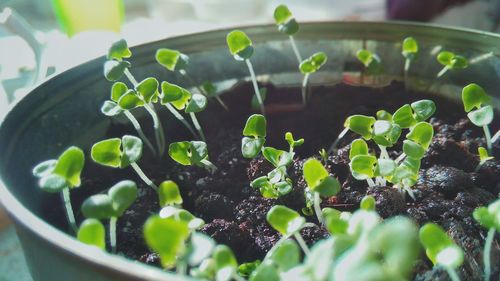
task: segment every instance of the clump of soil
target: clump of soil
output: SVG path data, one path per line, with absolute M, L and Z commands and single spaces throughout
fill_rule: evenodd
M 422 163 L 419 182 L 413 187 L 416 201 L 402 197 L 398 191 L 388 186 L 367 187 L 366 182 L 356 180 L 350 175 L 348 163 L 349 144 L 356 136 L 350 133 L 341 141 L 337 152 L 328 157 L 326 168 L 342 182 L 342 191 L 336 196 L 324 201 L 322 205 L 345 211 L 356 211 L 363 196 L 367 194 L 373 195 L 377 202 L 377 210 L 383 218 L 405 214 L 421 224 L 431 221 L 440 224 L 466 252 L 465 262 L 461 269 L 462 280 L 482 280 L 482 248 L 484 244 L 485 231 L 471 217 L 474 208 L 488 203 L 500 196 L 500 161 L 494 160 L 488 162 L 477 173 L 473 171 L 478 162 L 477 147 L 485 145 L 481 130 L 468 121 L 461 105 L 442 98 L 422 93 L 407 93 L 401 83 L 394 83 L 382 88 L 359 87 L 342 84 L 331 87 L 315 87 L 307 109 L 300 106 L 300 88 L 276 88 L 271 85 L 260 85 L 268 88 L 268 130 L 267 145 L 284 149 L 288 146 L 283 135 L 290 130 L 296 137 L 305 138 L 305 144 L 296 150 L 296 157 L 288 172 L 294 183 L 294 188 L 291 193 L 277 200 L 264 198 L 249 186 L 250 181 L 269 172 L 273 168 L 261 157 L 251 160 L 243 158 L 240 151 L 242 129 L 248 116 L 253 113 L 248 107 L 253 93 L 252 85 L 244 83 L 221 96 L 230 108 L 229 112 L 223 111 L 215 101 L 199 118 L 206 133 L 210 159 L 219 169 L 213 176 L 202 168 L 180 166 L 166 157 L 159 161 L 145 155 L 139 164 L 157 183 L 167 179 L 176 181 L 181 189 L 185 208 L 207 222 L 201 231 L 213 237 L 217 242 L 231 246 L 241 263 L 263 258 L 266 252 L 281 238 L 266 222 L 266 213 L 274 204 L 283 204 L 300 212 L 305 203 L 303 194 L 305 183 L 302 177 L 302 163 L 310 157 L 319 157 L 318 152 L 321 148 L 327 149 L 342 129 L 345 118 L 353 114 L 375 115 L 377 110 L 382 109 L 392 112 L 404 104 L 423 99 L 431 99 L 437 104 L 437 111 L 430 121 L 435 130 L 435 137 Z M 121 179 L 131 178 L 141 185 L 141 192 L 138 200 L 118 223 L 118 251 L 127 257 L 151 264 L 158 264 L 158 257 L 149 251 L 142 238 L 142 227 L 149 214 L 159 212 L 157 195 L 129 171 L 115 172 L 104 180 L 99 176 L 105 168 L 92 164 L 85 174 L 85 185 L 95 192 Z M 432 265 L 422 254 L 422 259 L 415 267 L 415 280 L 448 280 L 445 272 L 432 269 Z M 321 226 L 302 230 L 305 240 L 309 245 L 329 235 Z M 493 276 L 498 276 L 500 268 L 500 248 L 495 244 L 492 256 Z M 120 136 L 124 133 L 132 133 L 130 127 L 116 124 L 109 129 L 109 137 Z M 192 138 L 182 128 L 174 136 L 168 135 L 166 139 L 187 140 Z M 389 151 L 394 158 L 400 154 L 401 147 L 396 146 Z M 500 158 L 500 143 L 494 145 L 494 155 Z M 316 222 L 316 217 L 308 217 L 309 221 Z M 499 127 L 497 123 L 492 125 L 492 130 Z M 77 201 L 84 200 L 81 193 Z

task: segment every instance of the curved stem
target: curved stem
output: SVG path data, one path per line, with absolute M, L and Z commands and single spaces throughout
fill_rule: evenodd
M 124 73 L 128 79 L 132 84 L 134 87 L 135 88 L 138 84 L 137 80 L 134 77 L 131 73 L 127 67 L 124 72 Z
M 443 76 L 449 69 L 446 65 L 437 75 L 436 78 L 439 78 Z
M 252 65 L 249 59 L 245 59 L 245 61 L 248 67 L 250 73 L 255 94 L 259 103 L 261 111 L 262 114 L 265 115 L 265 110 L 264 105 L 258 86 L 255 73 Z
M 130 163 L 131 166 L 138 175 L 145 183 L 156 191 L 158 191 L 158 187 L 153 183 L 151 179 L 148 178 L 137 164 L 138 163 Z
M 379 149 L 380 149 L 381 153 L 380 155 L 382 159 L 390 159 L 390 158 L 387 151 L 385 146 L 378 145 Z
M 111 251 L 114 255 L 116 252 L 116 231 L 117 217 L 111 217 L 109 221 L 109 231 L 110 239 Z
M 449 267 L 445 267 L 446 270 L 452 281 L 460 281 L 460 279 L 455 269 Z
M 156 151 L 151 143 L 144 133 L 139 123 L 132 113 L 128 111 L 124 111 L 125 116 L 127 117 L 132 124 L 134 128 L 137 132 L 140 137 L 146 145 L 151 151 L 154 155 L 156 155 Z
M 491 133 L 489 129 L 488 125 L 484 125 L 483 128 L 487 145 L 487 149 L 490 155 L 492 155 L 492 142 Z
M 349 130 L 350 129 L 346 127 L 337 137 L 335 141 L 332 144 L 328 150 L 328 153 L 332 153 L 333 152 L 340 141 L 346 134 Z
M 289 36 L 290 42 L 291 44 L 296 57 L 299 65 L 301 64 L 303 60 L 297 47 L 293 36 Z
M 322 224 L 323 224 L 323 221 L 321 207 L 320 205 L 321 201 L 320 195 L 318 192 L 314 192 L 314 198 L 313 203 L 315 212 L 319 223 Z
M 304 105 L 307 105 L 307 91 L 308 81 L 310 74 L 308 73 L 307 72 L 304 76 L 302 84 L 302 100 Z
M 205 142 L 206 140 L 204 133 L 199 122 L 198 121 L 197 117 L 196 117 L 195 113 L 191 112 L 189 113 L 192 121 L 201 139 L 201 140 Z
M 174 116 L 176 118 L 188 129 L 195 138 L 200 139 L 200 138 L 193 128 L 181 114 L 169 103 L 165 104 L 166 107 Z
M 406 154 L 404 152 L 399 156 L 397 157 L 399 158 L 396 158 L 395 162 L 398 164 L 406 158 Z
M 500 130 L 498 130 L 493 136 L 491 139 L 492 144 L 496 142 L 500 137 Z
M 303 239 L 300 233 L 298 232 L 294 234 L 294 236 L 298 243 L 301 248 L 307 257 L 310 253 L 310 251 L 307 245 Z
M 148 112 L 151 116 L 153 120 L 153 126 L 155 130 L 155 139 L 157 143 L 158 151 L 158 153 L 161 158 L 162 154 L 163 156 L 165 144 L 164 135 L 160 120 L 158 116 L 155 111 L 149 104 L 145 103 L 144 107 Z
M 78 232 L 78 227 L 77 227 L 75 218 L 71 202 L 70 196 L 70 192 L 69 188 L 64 188 L 62 191 L 63 199 L 66 211 L 68 221 L 73 231 L 76 233 Z
M 495 234 L 495 228 L 491 228 L 488 232 L 488 234 L 485 242 L 485 246 L 483 254 L 484 271 L 485 277 L 485 281 L 489 281 L 490 280 L 491 270 L 491 263 L 490 258 L 491 254 L 491 250 Z

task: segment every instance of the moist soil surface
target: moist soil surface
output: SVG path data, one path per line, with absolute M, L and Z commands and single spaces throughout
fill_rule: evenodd
M 299 211 L 305 206 L 304 195 L 305 182 L 302 177 L 302 163 L 311 156 L 320 159 L 318 151 L 323 148 L 327 149 L 342 129 L 345 118 L 353 114 L 373 115 L 382 108 L 392 113 L 402 105 L 422 99 L 433 99 L 438 109 L 429 122 L 434 126 L 435 136 L 422 162 L 419 181 L 413 188 L 415 199 L 403 198 L 399 191 L 389 186 L 368 187 L 366 181 L 357 181 L 350 175 L 348 154 L 350 141 L 358 137 L 350 132 L 339 142 L 338 151 L 329 155 L 325 164 L 330 173 L 339 179 L 343 187 L 338 195 L 323 201 L 322 207 L 333 207 L 342 211 L 355 211 L 363 196 L 369 193 L 376 198 L 378 213 L 385 218 L 400 215 L 408 216 L 421 225 L 427 222 L 439 223 L 465 251 L 465 263 L 460 269 L 461 280 L 483 280 L 482 252 L 486 232 L 471 217 L 475 207 L 486 205 L 500 196 L 500 161 L 494 160 L 486 162 L 478 172 L 473 172 L 478 163 L 477 148 L 485 145 L 482 129 L 474 126 L 466 117 L 462 105 L 443 98 L 423 93 L 406 92 L 403 84 L 394 82 L 384 88 L 374 88 L 339 84 L 333 87 L 314 87 L 307 109 L 301 106 L 300 88 L 276 88 L 271 85 L 259 85 L 268 89 L 266 104 L 268 125 L 266 145 L 286 150 L 288 146 L 284 138 L 285 132 L 290 131 L 297 138 L 305 138 L 304 145 L 297 148 L 293 165 L 287 170 L 294 184 L 293 192 L 276 200 L 263 198 L 258 191 L 249 186 L 250 181 L 272 170 L 272 166 L 260 156 L 255 159 L 244 159 L 241 153 L 242 130 L 246 120 L 254 112 L 249 106 L 253 92 L 250 83 L 241 83 L 221 96 L 231 110 L 225 111 L 213 99 L 206 111 L 198 116 L 206 135 L 210 161 L 219 168 L 214 175 L 200 167 L 182 166 L 175 163 L 166 155 L 160 160 L 153 158 L 146 147 L 139 165 L 156 184 L 168 179 L 178 183 L 184 200 L 183 207 L 207 222 L 201 231 L 233 249 L 240 263 L 262 258 L 280 238 L 279 234 L 269 226 L 265 219 L 267 211 L 275 204 L 282 204 Z M 87 161 L 82 191 L 74 193 L 74 206 L 79 206 L 86 196 L 102 190 L 123 179 L 134 179 L 140 186 L 139 198 L 118 222 L 118 251 L 121 255 L 150 264 L 159 265 L 159 258 L 147 248 L 142 237 L 142 227 L 147 218 L 160 210 L 157 195 L 136 176 L 131 169 L 116 170 L 103 167 Z M 433 268 L 423 252 L 414 272 L 414 280 L 449 280 L 445 271 Z M 310 227 L 300 232 L 309 245 L 329 235 L 323 227 Z M 126 133 L 135 134 L 130 125 L 113 121 L 106 137 L 119 137 Z M 492 250 L 493 280 L 498 280 L 500 265 L 499 235 Z M 181 125 L 165 137 L 168 142 L 193 139 Z M 401 145 L 387 149 L 394 160 L 401 152 Z M 494 155 L 500 160 L 500 144 L 498 140 L 494 147 Z M 148 127 L 152 122 L 144 116 L 143 127 Z M 493 132 L 499 129 L 498 121 L 490 126 Z M 308 216 L 310 222 L 317 223 L 315 216 Z M 168 114 L 166 110 L 158 108 L 164 114 Z M 152 132 L 145 131 L 151 137 Z

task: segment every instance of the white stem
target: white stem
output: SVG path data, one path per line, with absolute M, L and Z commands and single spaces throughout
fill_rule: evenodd
M 381 153 L 380 155 L 382 159 L 390 159 L 390 158 L 387 151 L 385 146 L 378 145 L 379 149 L 380 149 Z
M 199 122 L 198 121 L 197 117 L 196 117 L 195 113 L 191 112 L 189 113 L 192 121 L 201 139 L 201 140 L 205 142 L 206 140 L 204 133 Z
M 332 144 L 328 150 L 328 153 L 332 153 L 333 152 L 340 141 L 346 134 L 349 130 L 350 129 L 346 127 L 337 137 L 335 141 Z
M 320 205 L 321 201 L 320 195 L 318 192 L 314 192 L 314 198 L 313 203 L 315 212 L 319 223 L 322 224 L 323 224 L 323 221 L 321 207 Z
M 406 59 L 405 61 L 404 70 L 404 77 L 405 89 L 408 90 L 409 83 L 408 79 L 409 81 L 409 71 L 411 63 L 411 61 L 410 59 Z
M 308 73 L 307 72 L 304 76 L 302 84 L 302 100 L 304 105 L 307 105 L 307 89 L 308 81 L 310 74 Z
M 116 231 L 117 217 L 111 217 L 109 221 L 109 230 L 110 240 L 111 250 L 113 254 L 116 253 Z
M 128 69 L 127 67 L 124 72 L 124 73 L 128 79 L 132 84 L 134 87 L 135 88 L 138 84 L 137 80 L 134 77 Z
M 297 59 L 299 65 L 301 64 L 303 60 L 297 47 L 293 36 L 289 36 L 291 45 L 292 45 L 293 50 Z
M 179 275 L 185 276 L 187 272 L 187 266 L 186 262 L 182 261 L 179 261 L 176 266 L 176 273 Z
M 262 114 L 265 115 L 265 110 L 264 105 L 258 86 L 255 73 L 252 65 L 249 59 L 245 59 L 245 61 L 248 67 L 250 73 L 255 94 L 259 103 Z
M 78 227 L 77 227 L 75 218 L 71 202 L 70 196 L 70 192 L 69 188 L 64 188 L 62 191 L 63 199 L 66 211 L 68 221 L 73 231 L 76 233 L 78 232 Z
M 127 117 L 132 124 L 134 128 L 137 132 L 140 137 L 146 145 L 151 151 L 155 156 L 156 154 L 156 152 L 152 144 L 146 136 L 143 131 L 139 123 L 132 113 L 128 111 L 124 111 L 125 116 Z
M 164 135 L 160 120 L 153 107 L 152 108 L 149 104 L 145 103 L 144 107 L 148 112 L 151 116 L 153 120 L 153 126 L 155 130 L 155 138 L 157 143 L 159 156 L 161 157 L 162 156 L 164 152 L 165 144 Z
M 372 178 L 367 178 L 366 180 L 370 188 L 371 187 L 377 186 L 376 185 L 373 180 Z
M 439 78 L 443 76 L 449 69 L 446 65 L 437 75 L 436 77 Z
M 495 228 L 491 228 L 488 232 L 488 234 L 485 242 L 485 246 L 483 254 L 484 271 L 485 275 L 485 281 L 489 281 L 490 280 L 491 270 L 490 258 L 491 254 L 491 249 L 496 231 Z
M 486 161 L 480 161 L 476 167 L 474 171 L 475 173 L 479 172 L 479 171 L 485 162 Z
M 407 154 L 403 153 L 397 158 L 396 158 L 395 162 L 398 164 L 405 159 L 406 155 Z
M 176 118 L 188 129 L 195 138 L 200 139 L 200 138 L 193 128 L 181 114 L 169 103 L 168 102 L 165 106 L 174 116 Z
M 158 187 L 153 183 L 151 179 L 148 178 L 137 164 L 138 163 L 130 163 L 131 166 L 138 175 L 145 183 L 156 191 L 158 191 Z
M 488 125 L 484 125 L 483 128 L 487 145 L 487 149 L 490 155 L 492 155 L 493 151 L 492 150 L 492 140 L 490 131 Z
M 310 251 L 307 245 L 303 239 L 299 232 L 298 232 L 294 234 L 294 236 L 298 243 L 301 248 L 307 257 L 310 253 Z
M 500 137 L 500 130 L 498 130 L 493 136 L 491 139 L 492 144 L 496 142 Z
M 446 270 L 452 281 L 460 281 L 460 279 L 457 273 L 454 268 L 449 267 L 445 267 Z
M 207 170 L 213 174 L 214 173 L 217 171 L 217 168 L 213 163 L 206 159 L 203 159 L 199 162 L 202 163 L 203 167 L 207 169 Z
M 416 201 L 415 195 L 414 194 L 410 187 L 406 186 L 403 186 L 403 188 L 413 200 L 414 201 Z

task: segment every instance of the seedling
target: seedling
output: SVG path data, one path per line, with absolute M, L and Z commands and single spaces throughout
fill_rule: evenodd
M 360 49 L 356 54 L 356 56 L 360 62 L 364 65 L 366 74 L 371 75 L 377 75 L 383 72 L 383 69 L 381 60 L 377 54 L 373 53 L 368 50 L 364 49 Z
M 173 72 L 177 72 L 184 76 L 191 84 L 197 88 L 199 92 L 207 97 L 213 96 L 226 111 L 228 108 L 218 95 L 212 95 L 213 91 L 208 90 L 204 87 L 200 87 L 188 73 L 187 68 L 189 64 L 189 57 L 177 50 L 169 49 L 165 48 L 161 48 L 156 51 L 155 57 L 157 62 L 168 70 Z
M 495 158 L 489 155 L 487 150 L 483 147 L 478 147 L 478 153 L 480 161 L 479 162 L 475 169 L 475 172 L 479 172 L 479 171 L 484 164 L 486 162 Z
M 188 211 L 171 205 L 168 205 L 161 209 L 161 210 L 159 214 L 161 218 L 172 218 L 176 220 L 185 222 L 190 230 L 195 230 L 199 229 L 205 225 L 205 222 Z
M 464 57 L 453 53 L 448 51 L 441 51 L 437 56 L 437 60 L 440 64 L 444 66 L 442 70 L 437 74 L 437 78 L 439 78 L 443 76 L 449 70 L 454 70 L 463 69 L 467 68 L 469 64 L 467 59 Z
M 81 223 L 79 230 L 78 229 L 77 238 L 79 241 L 88 245 L 94 246 L 104 251 L 106 246 L 105 241 L 105 228 L 103 224 L 99 220 L 95 219 L 87 219 Z
M 301 255 L 299 246 L 292 240 L 282 240 L 275 245 L 267 254 L 264 260 L 251 274 L 249 281 L 256 281 L 281 280 L 280 275 L 292 269 L 300 264 Z
M 206 169 L 212 173 L 216 173 L 217 167 L 211 163 L 208 159 L 208 152 L 206 143 L 199 141 L 184 141 L 182 142 L 177 142 L 169 144 L 169 149 L 168 153 L 172 159 L 182 165 L 187 166 L 194 165 L 202 167 Z
M 159 199 L 159 203 L 161 207 L 172 206 L 181 206 L 183 202 L 182 196 L 181 196 L 178 185 L 174 182 L 170 180 L 169 180 L 162 182 L 159 186 L 158 193 Z
M 299 26 L 297 22 L 290 11 L 287 6 L 282 4 L 276 7 L 274 11 L 274 19 L 279 31 L 289 36 L 290 42 L 293 49 L 295 55 L 299 64 L 303 61 L 299 51 L 297 47 L 293 36 L 299 31 Z
M 489 104 L 492 98 L 485 92 L 483 88 L 476 84 L 472 83 L 463 88 L 462 93 L 462 99 L 464 106 L 465 112 L 468 112 L 467 116 L 473 124 L 479 127 L 483 128 L 484 133 L 489 154 L 493 154 L 493 145 L 489 124 L 493 121 L 494 113 L 493 107 Z
M 207 98 L 201 94 L 192 94 L 187 90 L 177 85 L 163 81 L 161 85 L 162 92 L 161 97 L 161 104 L 165 105 L 170 112 L 188 128 L 193 135 L 200 140 L 205 141 L 205 136 L 200 124 L 195 114 L 204 110 L 207 105 Z M 190 117 L 198 133 L 197 135 L 191 126 L 177 110 L 184 110 Z
M 293 236 L 304 252 L 307 256 L 310 252 L 310 251 L 307 245 L 300 234 L 300 230 L 305 226 L 306 220 L 297 212 L 287 207 L 280 205 L 274 205 L 268 212 L 266 218 L 269 224 L 285 238 L 283 239 Z
M 39 178 L 38 186 L 45 192 L 56 193 L 61 192 L 66 212 L 68 222 L 75 233 L 78 231 L 73 210 L 72 208 L 70 196 L 70 190 L 79 187 L 81 184 L 81 180 L 80 176 L 84 166 L 84 153 L 80 148 L 73 146 L 67 149 L 60 155 L 58 159 L 53 159 L 44 161 L 34 167 L 32 172 L 35 177 Z
M 104 65 L 104 74 L 107 80 L 114 82 L 119 80 L 124 74 L 135 88 L 131 92 L 122 85 L 116 93 L 112 93 L 116 99 L 116 103 L 123 109 L 129 110 L 138 107 L 144 107 L 151 116 L 153 121 L 153 126 L 155 130 L 155 138 L 157 143 L 159 156 L 163 155 L 165 147 L 165 139 L 163 129 L 160 120 L 151 103 L 155 101 L 158 93 L 158 81 L 153 78 L 147 78 L 139 83 L 132 75 L 129 70 L 131 63 L 122 59 L 129 58 L 132 54 L 125 40 L 121 39 L 113 44 L 108 51 L 107 60 Z M 111 112 L 112 109 L 105 109 Z M 108 104 L 107 107 L 113 106 Z
M 425 249 L 427 256 L 435 266 L 440 266 L 444 267 L 453 281 L 459 281 L 460 279 L 456 271 L 456 269 L 462 265 L 464 258 L 463 250 L 451 239 L 441 227 L 433 223 L 426 223 L 420 230 L 419 235 L 421 243 Z
M 140 159 L 142 155 L 142 149 L 143 147 L 141 139 L 130 135 L 126 135 L 121 138 L 114 138 L 103 140 L 94 144 L 91 150 L 91 156 L 93 161 L 104 166 L 115 168 L 120 168 L 122 169 L 131 166 L 134 170 L 145 183 L 156 191 L 158 191 L 158 187 L 154 184 L 152 180 L 147 177 L 137 163 Z
M 327 59 L 327 55 L 323 52 L 317 52 L 310 57 L 301 62 L 299 66 L 299 70 L 304 74 L 302 85 L 302 96 L 303 104 L 306 105 L 307 103 L 307 92 L 309 77 L 311 74 L 316 72 L 326 63 Z
M 253 44 L 249 38 L 243 31 L 237 30 L 233 30 L 228 34 L 226 39 L 230 52 L 237 61 L 242 61 L 246 62 L 248 68 L 251 76 L 252 82 L 254 88 L 255 94 L 259 103 L 262 115 L 265 115 L 265 109 L 263 101 L 258 86 L 254 70 L 252 65 L 250 59 L 254 51 Z
M 485 281 L 489 281 L 491 276 L 491 262 L 490 258 L 491 254 L 491 248 L 494 240 L 495 232 L 500 232 L 500 198 L 495 201 L 490 203 L 488 207 L 480 207 L 474 210 L 473 215 L 474 219 L 484 228 L 488 229 L 488 233 L 487 237 L 485 241 L 485 247 L 483 253 L 483 261 L 484 265 Z
M 265 142 L 266 133 L 267 129 L 267 123 L 266 118 L 262 115 L 258 114 L 254 114 L 249 117 L 247 121 L 243 130 L 243 136 L 241 149 L 242 151 L 242 155 L 246 158 L 254 158 L 260 153 Z
M 417 57 L 419 50 L 418 42 L 412 37 L 408 37 L 403 40 L 402 47 L 402 54 L 405 58 L 404 73 L 405 84 L 409 83 L 408 82 L 408 75 L 410 67 L 412 61 Z
M 320 205 L 321 201 L 321 197 L 326 198 L 336 195 L 340 190 L 340 185 L 339 181 L 335 178 L 329 175 L 328 171 L 324 167 L 321 162 L 315 159 L 310 159 L 305 162 L 303 166 L 303 170 L 304 178 L 307 184 L 309 191 L 313 193 L 313 204 L 316 215 L 319 223 L 323 224 L 324 222 Z
M 106 194 L 99 194 L 91 196 L 84 201 L 81 207 L 82 214 L 89 219 L 109 219 L 109 231 L 111 248 L 113 253 L 116 253 L 116 226 L 118 218 L 122 216 L 127 209 L 131 206 L 136 199 L 138 194 L 138 189 L 134 181 L 127 180 L 119 182 L 110 188 Z

